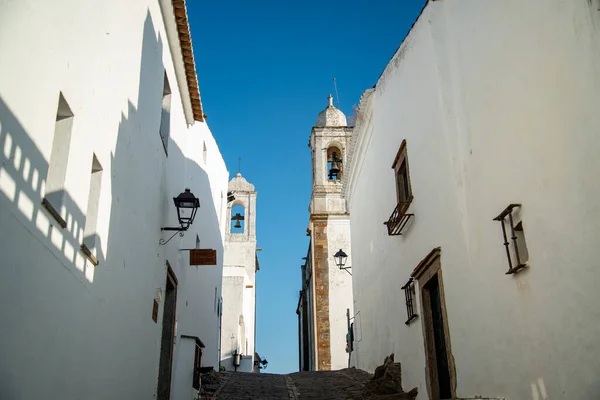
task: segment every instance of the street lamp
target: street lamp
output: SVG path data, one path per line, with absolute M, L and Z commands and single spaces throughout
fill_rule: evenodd
M 347 270 L 351 268 L 350 266 L 346 267 L 347 255 L 341 248 L 339 251 L 335 253 L 334 258 L 336 262 L 336 264 L 339 268 L 340 270 L 344 270 L 350 274 L 351 276 L 352 274 Z
M 177 197 L 173 198 L 174 203 L 177 210 L 178 220 L 181 227 L 165 227 L 161 228 L 161 231 L 175 231 L 174 235 L 166 241 L 163 239 L 160 240 L 160 244 L 163 245 L 170 241 L 178 232 L 182 237 L 184 233 L 193 222 L 200 204 L 199 200 L 187 187 L 184 192 L 180 193 Z

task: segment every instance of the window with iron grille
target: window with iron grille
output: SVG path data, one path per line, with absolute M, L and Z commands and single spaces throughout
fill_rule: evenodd
M 414 281 L 412 278 L 401 288 L 405 293 L 405 298 L 407 313 L 407 320 L 404 324 L 408 325 L 419 316 L 415 311 L 414 298 L 415 292 L 415 288 Z
M 520 220 L 520 216 L 517 212 L 521 209 L 521 204 L 510 204 L 507 208 L 502 211 L 494 220 L 501 223 L 505 249 L 509 266 L 509 270 L 505 274 L 513 274 L 527 267 L 527 263 L 529 256 L 525 240 L 522 220 Z
M 412 190 L 410 182 L 409 168 L 407 154 L 406 140 L 403 140 L 392 166 L 394 171 L 397 199 L 397 204 L 393 212 L 388 221 L 383 224 L 387 225 L 389 235 L 401 235 L 404 228 L 413 214 L 406 213 L 413 199 Z
M 200 368 L 201 364 L 202 350 L 199 344 L 196 343 L 195 348 L 194 368 L 193 377 L 193 388 L 197 390 L 201 389 L 200 388 Z
M 346 337 L 346 353 L 350 353 L 355 350 L 354 349 L 354 323 L 351 323 L 348 329 L 348 331 Z

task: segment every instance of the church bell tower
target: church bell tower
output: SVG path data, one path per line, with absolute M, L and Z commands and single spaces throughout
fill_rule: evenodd
M 328 105 L 318 116 L 316 124 L 312 129 L 309 144 L 312 156 L 312 193 L 310 205 L 309 231 L 311 242 L 310 248 L 312 264 L 312 307 L 314 311 L 312 325 L 315 332 L 314 352 L 316 370 L 326 370 L 347 368 L 349 355 L 346 351 L 346 335 L 348 331 L 347 309 L 353 316 L 352 278 L 350 270 L 338 268 L 334 256 L 340 249 L 350 256 L 350 222 L 345 200 L 342 194 L 342 179 L 353 128 L 348 126 L 345 115 L 333 105 L 332 95 L 328 99 Z M 351 265 L 350 257 L 346 262 Z

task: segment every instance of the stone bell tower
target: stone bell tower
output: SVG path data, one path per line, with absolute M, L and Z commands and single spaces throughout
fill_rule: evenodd
M 257 194 L 253 186 L 239 173 L 229 182 L 228 189 L 234 199 L 228 203 L 227 216 L 227 228 L 225 240 L 223 279 L 223 300 L 221 338 L 221 365 L 230 371 L 254 372 L 254 367 L 256 314 L 255 310 L 256 290 L 256 273 L 259 269 L 257 256 L 256 239 L 256 200 Z M 240 362 L 239 366 L 235 366 L 234 359 Z M 242 355 L 238 358 L 233 354 Z
M 310 212 L 309 231 L 311 243 L 313 305 L 313 317 L 312 326 L 315 332 L 314 352 L 317 370 L 339 369 L 348 367 L 348 354 L 346 350 L 346 335 L 348 331 L 346 312 L 348 308 L 352 316 L 353 304 L 351 270 L 339 269 L 333 257 L 335 253 L 341 249 L 348 255 L 347 265 L 351 265 L 350 252 L 350 222 L 345 200 L 342 195 L 341 180 L 347 158 L 348 147 L 352 134 L 353 128 L 348 126 L 345 115 L 333 105 L 331 94 L 328 99 L 329 104 L 318 116 L 316 125 L 312 129 L 309 144 L 312 155 L 312 194 L 309 208 Z

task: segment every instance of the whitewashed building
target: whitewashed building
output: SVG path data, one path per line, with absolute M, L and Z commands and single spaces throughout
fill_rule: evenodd
M 598 178 L 600 174 L 600 111 L 600 3 L 596 1 L 506 1 L 445 0 L 429 2 L 374 86 L 361 99 L 343 182 L 351 223 L 355 337 L 352 365 L 371 371 L 391 352 L 402 365 L 404 389 L 419 388 L 418 399 L 491 398 L 547 400 L 600 398 L 600 341 L 599 249 L 600 225 Z
M 228 190 L 232 198 L 227 207 L 227 227 L 225 239 L 225 247 L 223 279 L 223 309 L 221 339 L 221 366 L 229 371 L 252 372 L 259 372 L 259 366 L 255 366 L 256 336 L 256 273 L 259 269 L 257 253 L 256 224 L 256 203 L 257 193 L 252 185 L 239 172 L 229 183 Z
M 219 312 L 217 303 L 221 290 L 228 173 L 216 143 L 203 117 L 184 0 L 84 1 L 0 1 L 0 116 L 0 305 L 0 386 L 3 399 L 195 399 L 198 366 L 218 367 L 219 358 Z M 180 227 L 173 199 L 187 188 L 199 199 L 200 209 L 184 236 L 160 228 Z M 190 265 L 190 249 L 214 250 L 216 265 Z
M 346 340 L 349 324 L 348 315 L 352 313 L 352 276 L 348 269 L 339 269 L 333 257 L 339 250 L 350 255 L 350 221 L 342 191 L 341 179 L 344 174 L 343 168 L 347 155 L 347 149 L 352 133 L 352 127 L 347 126 L 346 116 L 334 106 L 330 94 L 328 106 L 318 116 L 316 126 L 312 128 L 309 144 L 312 156 L 312 194 L 309 208 L 310 216 L 308 231 L 310 242 L 306 262 L 302 267 L 302 288 L 296 313 L 299 319 L 299 342 L 300 370 L 334 370 L 348 367 L 349 358 Z M 348 256 L 347 265 L 351 265 L 351 260 Z

